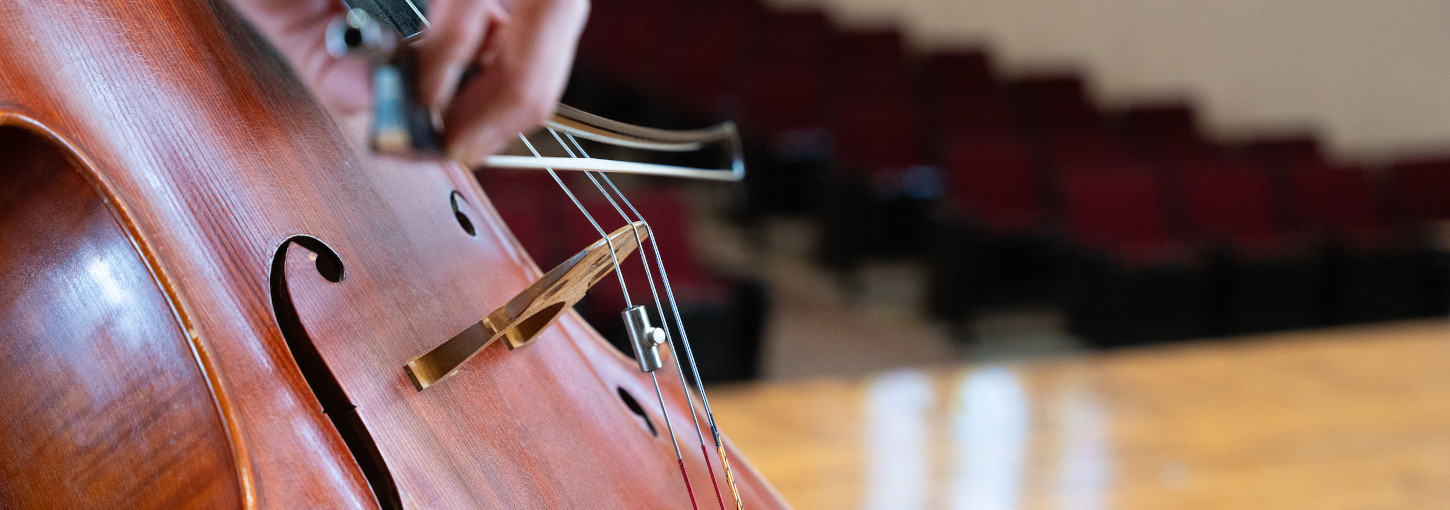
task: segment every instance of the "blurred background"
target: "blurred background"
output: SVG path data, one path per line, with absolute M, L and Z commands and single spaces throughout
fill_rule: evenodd
M 1445 507 L 1450 491 L 1450 265 L 1450 5 L 1442 1 L 1309 0 L 1185 2 L 1135 0 L 595 0 L 565 103 L 646 127 L 690 128 L 734 120 L 746 140 L 748 179 L 733 185 L 621 177 L 617 179 L 654 228 L 721 426 L 798 508 L 1352 508 Z M 547 175 L 489 169 L 478 174 L 498 210 L 542 267 L 550 267 L 599 237 Z M 615 343 L 625 345 L 617 314 L 624 302 L 617 288 L 600 284 L 578 309 Z M 617 216 L 586 179 L 570 175 L 572 187 L 597 217 Z M 648 292 L 644 273 L 625 271 L 633 293 Z M 683 162 L 712 165 L 718 155 L 706 154 Z

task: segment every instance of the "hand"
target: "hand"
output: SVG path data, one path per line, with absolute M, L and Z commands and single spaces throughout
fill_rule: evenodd
M 588 15 L 588 0 L 431 0 L 428 27 L 420 47 L 420 94 L 426 103 L 442 111 L 445 144 L 452 159 L 473 167 L 514 139 L 517 133 L 537 127 L 552 113 L 566 83 L 572 64 L 575 47 Z M 370 107 L 371 82 L 366 63 L 355 59 L 336 59 L 327 53 L 324 40 L 327 24 L 346 10 L 340 0 L 233 0 L 241 11 L 289 61 L 326 107 L 341 115 L 356 113 Z M 459 88 L 459 80 L 466 69 L 476 65 L 482 72 Z

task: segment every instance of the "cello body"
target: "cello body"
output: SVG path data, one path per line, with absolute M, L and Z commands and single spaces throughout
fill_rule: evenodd
M 468 170 L 452 163 L 390 160 L 360 148 L 365 119 L 335 119 L 320 108 L 282 60 L 225 3 L 214 1 L 19 0 L 0 7 L 0 216 L 0 507 L 537 508 L 689 508 L 690 502 L 649 378 L 568 310 L 530 345 L 511 351 L 494 344 L 470 361 L 456 376 L 420 392 L 402 371 L 404 363 L 474 323 L 534 281 L 541 272 L 517 244 Z M 717 507 L 703 448 L 691 427 L 689 404 L 678 385 L 664 385 L 665 403 L 701 508 Z M 748 508 L 783 508 L 784 502 L 727 442 L 740 495 Z M 717 460 L 713 472 L 729 507 L 735 506 Z M 659 380 L 675 381 L 672 365 Z

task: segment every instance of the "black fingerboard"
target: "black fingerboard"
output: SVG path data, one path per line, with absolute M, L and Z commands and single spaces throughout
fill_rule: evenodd
M 410 38 L 421 32 L 426 26 L 425 19 L 428 13 L 426 0 L 343 0 L 351 8 L 361 8 L 381 24 L 393 29 L 406 38 Z

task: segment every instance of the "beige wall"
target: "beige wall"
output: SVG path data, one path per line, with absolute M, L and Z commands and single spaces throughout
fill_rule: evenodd
M 977 41 L 990 44 L 1007 72 L 1066 65 L 1082 69 L 1092 82 L 1100 100 L 1112 106 L 1137 98 L 1185 96 L 1193 98 L 1210 130 L 1233 139 L 1253 132 L 1317 128 L 1333 152 L 1346 157 L 1374 159 L 1385 155 L 1450 145 L 1450 0 L 772 0 L 776 5 L 823 5 L 843 26 L 897 23 L 921 47 L 935 47 Z

